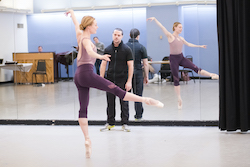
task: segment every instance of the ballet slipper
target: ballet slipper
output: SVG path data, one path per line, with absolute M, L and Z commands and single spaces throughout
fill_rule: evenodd
M 145 98 L 145 103 L 148 105 L 157 106 L 155 107 L 163 108 L 164 106 L 164 104 L 159 101 L 152 98 Z
M 181 110 L 182 108 L 182 100 L 180 98 L 178 101 L 178 109 Z
M 92 151 L 91 144 L 90 140 L 86 140 L 85 143 L 86 154 L 86 158 L 90 158 Z
M 219 79 L 219 75 L 215 74 L 212 74 L 211 77 L 211 79 L 216 80 L 218 80 Z

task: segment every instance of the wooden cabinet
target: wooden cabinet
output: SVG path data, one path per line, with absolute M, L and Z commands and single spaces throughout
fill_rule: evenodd
M 55 54 L 52 52 L 45 52 L 43 53 L 13 53 L 13 61 L 17 61 L 19 63 L 33 63 L 32 67 L 29 72 L 26 72 L 14 71 L 14 83 L 32 83 L 32 76 L 33 72 L 35 72 L 37 68 L 37 64 L 38 60 L 45 60 L 46 64 L 46 71 L 49 83 L 53 83 L 57 81 L 57 73 L 58 75 L 57 69 L 57 65 L 55 59 Z M 43 75 L 37 75 L 37 83 L 43 83 Z M 47 79 L 45 75 L 44 78 L 44 82 L 47 82 Z M 34 84 L 36 82 L 34 76 L 33 80 Z

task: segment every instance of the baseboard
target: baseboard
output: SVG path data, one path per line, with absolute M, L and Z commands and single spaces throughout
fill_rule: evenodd
M 5 84 L 14 83 L 14 81 L 3 81 L 5 82 L 0 82 L 0 85 Z
M 211 77 L 200 77 L 196 76 L 198 77 L 190 77 L 190 79 L 211 79 Z
M 206 121 L 143 121 L 139 122 L 135 121 L 129 121 L 129 125 L 132 126 L 218 126 L 218 121 L 214 120 L 210 120 Z M 78 125 L 78 121 L 76 120 L 0 120 L 0 125 Z M 91 121 L 90 119 L 89 124 L 90 125 L 103 125 L 107 122 L 105 121 Z M 121 125 L 121 122 L 116 122 L 116 125 Z

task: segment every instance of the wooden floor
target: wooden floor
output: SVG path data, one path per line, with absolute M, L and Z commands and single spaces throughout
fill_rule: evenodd
M 0 166 L 3 167 L 249 167 L 250 163 L 249 156 L 250 156 L 249 133 L 231 132 L 222 132 L 216 127 L 170 127 L 148 126 L 131 126 L 131 132 L 114 131 L 100 132 L 101 126 L 90 126 L 89 131 L 92 142 L 92 156 L 89 160 L 85 158 L 84 138 L 79 126 L 35 126 L 21 125 L 17 126 L 11 125 L 0 125 Z M 121 129 L 121 126 L 116 126 L 115 129 Z
M 79 107 L 78 96 L 77 89 L 72 81 L 60 82 L 53 84 L 47 84 L 43 87 L 36 87 L 32 85 L 25 85 L 3 84 L 0 85 L 0 98 L 1 96 L 0 104 L 1 108 L 0 115 L 0 119 L 38 120 L 77 120 Z M 171 83 L 153 84 L 145 85 L 143 96 L 147 96 L 155 98 L 161 101 L 165 104 L 164 108 L 160 108 L 144 105 L 144 110 L 143 119 L 148 120 L 218 120 L 219 110 L 219 84 L 217 80 L 196 80 L 196 84 L 191 80 L 186 84 L 181 81 L 181 91 L 183 102 L 183 109 L 178 111 L 177 104 L 177 98 L 174 91 L 174 87 Z M 106 120 L 106 93 L 102 91 L 94 89 L 90 89 L 90 99 L 88 111 L 88 116 L 89 120 Z M 120 107 L 118 97 L 116 102 L 116 120 L 120 120 Z M 130 120 L 134 120 L 135 111 L 133 102 L 130 102 Z

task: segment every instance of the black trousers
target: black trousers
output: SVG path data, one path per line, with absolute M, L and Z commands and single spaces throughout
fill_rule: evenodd
M 100 65 L 102 61 L 103 60 L 97 59 L 96 60 L 95 64 L 96 72 L 99 76 L 100 74 Z
M 115 125 L 116 107 L 116 102 L 115 104 L 116 98 L 116 96 L 112 94 L 107 92 L 106 94 L 107 98 L 107 123 L 109 123 L 109 125 Z M 128 101 L 123 101 L 121 98 L 120 101 L 121 117 L 121 121 L 122 125 L 124 124 L 128 124 L 129 116 L 129 105 Z M 125 87 L 126 81 L 122 80 L 114 80 L 116 81 L 111 81 L 114 83 L 122 89 L 125 90 Z
M 139 96 L 142 96 L 143 90 L 143 81 L 144 79 L 142 69 L 135 69 L 134 72 L 133 80 L 132 83 L 133 93 Z M 135 107 L 136 115 L 135 114 L 134 118 L 138 119 L 142 118 L 143 112 L 144 110 L 141 102 L 135 102 L 134 107 Z

